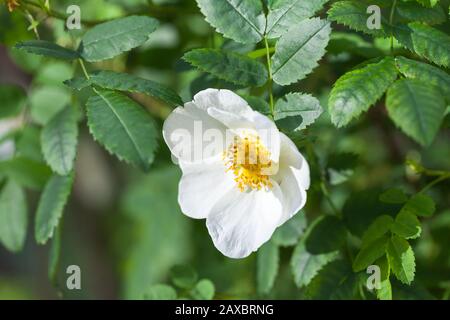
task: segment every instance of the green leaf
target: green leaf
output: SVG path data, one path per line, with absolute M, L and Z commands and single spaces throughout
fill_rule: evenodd
M 354 118 L 366 111 L 382 97 L 384 93 L 395 80 L 397 77 L 397 72 L 395 66 L 394 59 L 390 57 L 386 57 L 381 62 L 370 64 L 360 69 L 351 71 L 343 75 L 334 85 L 329 98 L 329 111 L 331 115 L 331 120 L 338 128 L 346 125 Z
M 265 28 L 266 22 L 262 4 L 260 0 L 248 0 L 244 1 L 238 0 L 197 0 L 198 5 L 207 22 L 215 28 L 217 32 L 221 33 L 226 37 L 241 43 L 256 43 L 262 40 Z
M 344 225 L 341 220 L 334 216 L 325 215 L 320 217 L 316 220 L 306 238 L 305 244 L 309 252 L 316 254 L 321 253 L 326 253 L 334 251 L 339 250 L 346 239 L 346 230 Z
M 270 106 L 263 98 L 259 97 L 252 96 L 246 95 L 241 95 L 242 98 L 247 101 L 247 102 L 252 109 L 265 115 L 267 116 L 271 115 Z
M 391 283 L 389 278 L 390 276 L 390 268 L 389 261 L 386 256 L 384 256 L 375 263 L 380 267 L 380 275 L 381 277 L 380 288 L 376 290 L 377 298 L 380 300 L 392 300 L 392 288 Z
M 278 38 L 284 34 L 293 26 L 304 19 L 312 17 L 315 13 L 319 11 L 328 0 L 311 0 L 307 1 L 299 0 L 278 0 L 272 2 L 269 6 L 267 21 L 266 33 L 269 38 Z
M 54 286 L 56 286 L 58 281 L 58 270 L 60 261 L 61 251 L 61 226 L 60 226 L 55 229 L 55 235 L 52 240 L 50 249 L 49 253 L 48 268 L 48 275 L 49 279 Z
M 394 26 L 394 35 L 401 44 L 408 49 L 422 57 L 440 66 L 450 67 L 450 36 L 441 31 L 424 24 L 418 22 L 414 22 L 407 25 L 408 26 L 400 25 Z
M 353 263 L 352 267 L 355 272 L 361 271 L 367 268 L 368 266 L 373 264 L 376 260 L 385 255 L 386 250 L 386 246 L 389 240 L 388 236 L 382 236 L 376 239 L 369 243 L 362 246 Z
M 321 115 L 323 111 L 319 101 L 314 97 L 308 94 L 296 93 L 289 93 L 277 101 L 274 110 L 274 117 L 275 121 L 287 118 L 291 118 L 300 116 L 300 123 L 291 130 L 301 130 L 305 129 L 309 125 L 310 125 Z
M 407 212 L 419 216 L 429 217 L 434 214 L 435 208 L 435 203 L 431 197 L 422 193 L 418 193 L 410 198 L 406 204 L 402 207 L 401 212 Z
M 414 253 L 412 249 L 407 241 L 399 237 L 394 235 L 390 240 L 387 247 L 387 254 L 390 266 L 394 274 L 402 283 L 409 284 L 413 281 L 415 272 L 415 260 Z
M 41 125 L 44 125 L 60 111 L 66 106 L 70 103 L 70 96 L 69 92 L 66 88 L 62 87 L 52 86 L 46 86 L 34 89 L 30 94 L 30 111 L 32 119 L 37 123 Z
M 215 287 L 212 281 L 211 281 L 207 279 L 202 279 L 196 284 L 194 288 L 191 292 L 191 295 L 194 299 L 199 300 L 212 300 L 214 297 L 215 291 Z
M 433 141 L 439 129 L 443 119 L 446 106 L 444 99 L 438 88 L 428 83 L 413 79 L 403 79 L 398 81 L 388 90 L 386 102 L 388 113 L 393 122 L 398 126 L 409 136 L 419 143 L 424 146 L 430 145 Z
M 157 20 L 153 18 L 145 16 L 129 16 L 110 21 L 97 25 L 85 33 L 82 39 L 79 50 L 83 59 L 92 62 L 104 60 L 112 58 L 120 54 L 131 50 L 145 43 L 149 38 L 150 34 L 156 30 L 159 24 Z
M 397 5 L 397 11 L 400 17 L 413 21 L 423 22 L 429 24 L 429 25 L 442 23 L 446 21 L 446 14 L 443 9 L 439 6 L 432 8 L 427 8 L 420 5 L 416 3 L 409 2 L 405 3 L 400 1 Z
M 4 161 L 0 161 L 0 176 L 6 176 L 15 181 L 20 185 L 27 188 L 35 189 L 40 190 L 46 183 L 51 174 L 50 168 L 44 164 L 38 161 L 24 157 L 20 156 L 9 160 Z
M 259 294 L 268 294 L 272 288 L 274 284 L 276 277 L 278 273 L 279 265 L 279 249 L 277 245 L 270 241 L 269 241 L 260 248 L 257 253 L 257 274 L 256 276 L 257 290 Z
M 88 86 L 93 85 L 106 89 L 123 91 L 135 93 L 142 93 L 156 98 L 164 102 L 173 107 L 183 105 L 183 102 L 179 95 L 170 88 L 150 80 L 141 78 L 128 74 L 105 70 L 90 73 L 90 79 L 88 80 L 84 78 L 76 78 L 63 82 L 73 89 L 80 90 Z
M 53 171 L 61 175 L 67 175 L 72 171 L 76 154 L 78 129 L 76 116 L 72 107 L 68 106 L 57 114 L 46 125 L 42 131 L 41 136 L 41 141 L 42 151 L 45 159 Z
M 319 271 L 326 265 L 337 258 L 339 254 L 339 251 L 318 250 L 315 248 L 320 246 L 320 239 L 317 238 L 321 235 L 325 239 L 329 236 L 325 233 L 329 230 L 323 227 L 324 216 L 314 221 L 308 229 L 305 235 L 298 244 L 294 250 L 291 261 L 291 266 L 295 282 L 298 287 L 307 286 Z M 319 243 L 312 245 L 311 241 L 319 241 Z M 314 232 L 313 239 L 309 240 L 310 235 Z M 329 251 L 327 252 L 317 252 L 319 251 Z M 317 227 L 319 230 L 315 231 Z M 331 239 L 332 242 L 335 239 Z M 306 245 L 308 241 L 309 245 Z M 310 247 L 313 247 L 312 251 Z
M 78 59 L 80 56 L 78 52 L 73 50 L 62 47 L 54 43 L 48 41 L 40 40 L 29 40 L 31 41 L 20 42 L 15 45 L 15 48 L 22 50 L 24 50 L 29 53 L 46 56 L 59 59 L 70 60 Z
M 280 38 L 276 45 L 276 51 L 272 58 L 272 70 L 273 80 L 280 85 L 288 85 L 302 79 L 311 72 L 314 68 L 318 66 L 318 61 L 322 58 L 325 53 L 325 49 L 328 43 L 331 31 L 330 22 L 316 18 L 304 20 L 296 25 Z
M 385 191 L 381 194 L 379 198 L 381 202 L 393 204 L 401 204 L 405 203 L 408 199 L 407 195 L 406 195 L 402 189 L 396 188 L 392 188 Z
M 177 293 L 176 293 L 175 289 L 168 285 L 162 284 L 157 284 L 150 287 L 150 289 L 145 293 L 144 294 L 144 299 L 147 300 L 176 300 L 177 298 Z
M 170 271 L 170 273 L 172 281 L 177 287 L 185 289 L 189 289 L 193 288 L 196 283 L 198 278 L 197 274 L 193 268 L 187 265 L 177 265 L 173 267 L 172 267 Z
M 440 69 L 429 64 L 413 60 L 412 60 L 399 56 L 395 59 L 398 70 L 407 78 L 420 80 L 427 83 L 432 84 L 438 87 L 445 95 L 449 103 L 450 101 L 450 75 L 446 72 Z
M 35 237 L 38 244 L 45 244 L 53 235 L 55 229 L 58 225 L 64 209 L 70 194 L 74 178 L 72 173 L 71 175 L 65 176 L 53 175 L 45 186 L 40 198 L 37 210 L 35 222 Z
M 380 216 L 374 220 L 370 226 L 364 234 L 362 238 L 362 245 L 365 246 L 370 244 L 376 240 L 382 237 L 388 233 L 392 224 L 394 223 L 394 219 L 390 216 L 386 215 L 382 215 Z
M 0 241 L 9 251 L 16 252 L 21 251 L 25 243 L 27 228 L 28 217 L 27 216 L 27 203 L 24 192 L 16 182 L 10 180 L 3 186 L 0 195 Z
M 210 73 L 217 78 L 236 84 L 241 85 L 245 87 L 250 86 L 254 86 L 258 87 L 264 85 L 267 81 L 268 77 L 266 68 L 262 63 L 240 54 L 229 52 L 221 52 L 220 50 L 210 49 L 197 49 L 187 52 L 183 57 L 183 59 L 204 72 Z
M 326 166 L 327 167 L 328 179 L 331 185 L 337 185 L 345 182 L 354 174 L 354 170 L 358 163 L 358 155 L 353 153 L 345 152 L 339 153 L 331 153 L 328 157 L 328 162 Z
M 103 145 L 108 151 L 115 155 L 120 159 L 146 170 L 148 169 L 154 158 L 154 153 L 157 147 L 157 134 L 154 122 L 150 116 L 144 109 L 131 99 L 117 92 L 105 90 L 96 90 L 96 95 L 89 98 L 87 102 L 87 112 L 88 124 L 91 133 L 97 141 Z
M 387 37 L 387 22 L 382 16 L 382 22 L 381 29 L 369 29 L 367 26 L 367 21 L 370 16 L 367 12 L 368 4 L 364 3 L 360 1 L 339 1 L 334 3 L 328 12 L 328 16 L 329 20 L 342 24 L 354 30 L 363 32 L 370 35 L 377 37 Z
M 332 262 L 326 266 L 320 272 L 312 281 L 306 289 L 305 294 L 309 299 L 330 300 L 354 300 L 357 296 L 359 280 L 358 275 L 353 272 L 348 262 L 340 259 Z
M 291 246 L 295 245 L 300 237 L 304 232 L 306 228 L 307 224 L 307 220 L 304 212 L 300 211 L 293 217 L 286 222 L 281 226 L 277 228 L 272 237 L 272 241 L 276 244 L 280 246 Z
M 0 87 L 0 97 L 2 97 L 2 105 L 0 109 L 0 118 L 6 118 L 18 115 L 21 111 L 25 105 L 26 99 L 26 95 L 23 89 L 19 87 L 14 85 L 2 84 Z
M 405 211 L 401 211 L 397 216 L 394 223 L 391 227 L 391 231 L 401 237 L 407 239 L 414 239 L 420 236 L 422 228 L 420 222 L 415 214 Z
M 343 220 L 346 226 L 351 233 L 358 237 L 362 237 L 372 223 L 381 215 L 391 215 L 396 214 L 402 206 L 382 203 L 378 200 L 380 192 L 376 189 L 369 189 L 363 191 L 353 192 L 346 201 L 342 210 L 343 216 Z

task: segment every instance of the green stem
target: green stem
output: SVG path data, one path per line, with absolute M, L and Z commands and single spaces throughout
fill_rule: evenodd
M 85 77 L 86 77 L 87 81 L 88 79 L 89 81 L 90 77 L 88 73 L 86 68 L 82 59 L 78 59 L 79 62 Z
M 265 37 L 264 36 L 265 49 L 266 53 L 267 65 L 269 75 L 268 84 L 267 82 L 269 94 L 270 109 L 272 117 L 273 119 L 274 115 L 274 104 L 273 89 L 273 85 L 272 70 L 270 56 L 270 50 L 267 38 Z
M 393 23 L 394 19 L 395 11 L 397 3 L 397 0 L 394 0 L 391 8 L 389 20 L 390 27 L 392 28 Z M 390 44 L 390 48 L 391 54 L 393 54 L 394 48 L 394 38 L 393 33 L 391 30 Z
M 266 56 L 267 52 L 267 47 L 259 49 L 247 53 L 247 56 L 253 59 L 254 59 L 260 58 Z M 275 52 L 275 47 L 269 47 L 269 52 L 270 54 Z
M 431 188 L 435 185 L 439 183 L 448 179 L 450 179 L 450 173 L 447 173 L 440 176 L 434 180 L 432 181 L 423 188 L 419 193 L 423 193 L 430 189 Z

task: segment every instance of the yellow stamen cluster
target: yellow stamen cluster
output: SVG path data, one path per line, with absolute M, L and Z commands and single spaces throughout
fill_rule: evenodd
M 263 188 L 271 188 L 272 186 L 268 174 L 272 166 L 272 162 L 270 159 L 270 153 L 267 149 L 261 142 L 259 136 L 251 134 L 247 134 L 243 137 L 235 136 L 233 142 L 224 153 L 223 158 L 228 171 L 232 171 L 234 175 L 237 186 L 241 192 L 245 191 L 248 187 L 254 190 L 259 190 Z

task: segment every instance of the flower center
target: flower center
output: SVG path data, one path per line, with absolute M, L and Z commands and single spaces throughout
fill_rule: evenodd
M 234 175 L 237 186 L 241 192 L 245 191 L 248 187 L 254 190 L 259 190 L 263 188 L 271 188 L 272 186 L 268 176 L 273 168 L 273 164 L 270 158 L 270 153 L 266 147 L 261 142 L 259 136 L 251 134 L 247 134 L 243 137 L 235 136 L 233 142 L 224 153 L 223 158 L 228 171 L 232 171 Z

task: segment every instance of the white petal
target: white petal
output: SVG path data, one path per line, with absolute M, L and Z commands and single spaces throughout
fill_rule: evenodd
M 209 115 L 222 123 L 228 128 L 234 130 L 235 134 L 240 134 L 244 131 L 253 131 L 260 136 L 262 142 L 271 153 L 271 159 L 278 164 L 280 143 L 277 126 L 267 117 L 251 109 L 247 102 L 238 95 L 231 91 L 227 90 L 207 89 L 194 96 L 194 102 L 197 107 L 208 112 Z
M 177 107 L 168 117 L 165 121 L 163 127 L 163 136 L 166 143 L 174 156 L 182 161 L 189 162 L 195 162 L 202 161 L 211 157 L 215 157 L 223 151 L 225 147 L 225 126 L 221 123 L 208 115 L 204 110 L 197 108 L 195 104 L 191 103 L 186 103 L 184 107 Z M 211 148 L 212 142 L 204 141 L 204 132 L 216 133 L 220 139 L 212 139 L 215 147 Z
M 301 187 L 294 171 L 296 169 L 288 169 L 283 173 L 283 178 L 280 183 L 280 187 L 283 197 L 283 213 L 278 224 L 279 227 L 295 215 L 306 204 L 307 196 L 305 189 Z
M 221 89 L 223 90 L 215 89 L 207 89 L 197 93 L 194 97 L 194 102 L 197 106 L 197 107 L 206 111 L 210 108 L 214 108 L 236 114 L 244 113 L 252 110 L 248 105 L 248 103 L 238 95 L 233 92 L 229 90 Z
M 236 134 L 242 136 L 243 136 L 247 133 L 255 134 L 260 137 L 261 141 L 271 154 L 271 160 L 277 163 L 279 162 L 280 146 L 280 141 L 279 132 L 274 122 L 267 117 L 257 112 L 252 110 L 240 113 L 234 113 L 224 110 L 216 108 L 208 108 L 208 114 L 222 123 Z
M 213 207 L 207 219 L 207 228 L 217 249 L 230 258 L 243 258 L 255 251 L 263 244 L 269 240 L 277 226 L 282 214 L 281 193 L 278 185 L 274 182 L 273 188 L 268 191 L 263 190 L 247 192 L 240 192 L 237 188 L 232 190 Z
M 310 183 L 310 173 L 309 166 L 307 162 L 303 156 L 298 150 L 294 143 L 284 134 L 280 132 L 281 143 L 280 150 L 280 174 L 282 177 L 282 170 L 290 167 L 295 169 L 294 172 L 301 186 L 305 189 L 309 189 Z
M 280 158 L 280 168 L 278 173 L 275 178 L 279 184 L 283 195 L 283 215 L 278 224 L 281 225 L 295 215 L 305 205 L 307 197 L 306 192 L 310 185 L 310 179 L 309 166 L 307 162 L 298 150 L 294 143 L 286 136 L 280 132 L 281 141 Z
M 182 170 L 183 174 L 179 184 L 178 201 L 183 213 L 191 218 L 198 219 L 206 218 L 209 214 L 212 207 L 233 188 L 237 188 L 231 172 L 227 173 L 225 165 L 220 161 L 215 161 L 211 163 L 204 162 L 195 164 L 180 162 L 180 166 Z

